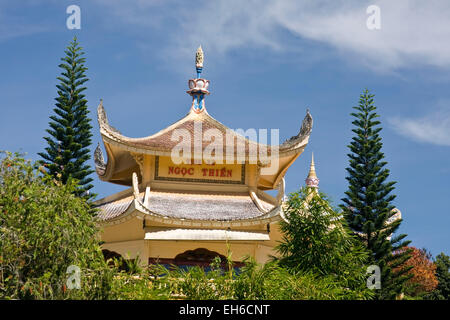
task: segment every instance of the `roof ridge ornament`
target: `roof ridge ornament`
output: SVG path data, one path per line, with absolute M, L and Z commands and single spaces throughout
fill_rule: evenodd
M 195 63 L 197 75 L 197 79 L 190 79 L 188 82 L 189 90 L 186 92 L 191 95 L 193 99 L 191 109 L 196 113 L 202 113 L 205 109 L 205 103 L 204 99 L 205 95 L 210 95 L 209 91 L 207 90 L 209 85 L 209 80 L 200 77 L 201 73 L 203 69 L 204 58 L 204 54 L 201 46 L 200 45 L 196 52 L 195 59 Z
M 204 55 L 201 45 L 200 45 L 196 52 L 195 63 L 196 61 L 197 78 L 200 78 L 200 74 L 202 70 L 203 67 Z

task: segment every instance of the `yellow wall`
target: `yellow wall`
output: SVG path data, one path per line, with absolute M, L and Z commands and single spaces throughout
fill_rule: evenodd
M 148 241 L 148 247 L 149 257 L 156 258 L 174 258 L 179 254 L 189 250 L 193 250 L 199 248 L 204 248 L 218 253 L 224 256 L 228 256 L 228 246 L 231 253 L 231 259 L 234 261 L 242 261 L 247 256 L 253 256 L 259 263 L 263 263 L 267 261 L 269 257 L 269 254 L 273 253 L 270 248 L 264 245 L 263 242 L 253 241 L 230 241 L 227 243 L 224 241 L 186 241 L 180 240 L 178 241 Z
M 123 257 L 134 258 L 139 255 L 142 265 L 148 264 L 148 258 L 174 258 L 179 254 L 189 250 L 193 250 L 199 248 L 204 248 L 218 253 L 225 256 L 228 256 L 227 241 L 221 241 L 169 240 L 143 240 L 145 235 L 143 227 L 142 220 L 135 218 L 118 225 L 105 226 L 102 233 L 102 241 L 105 241 L 101 248 L 120 253 Z M 278 227 L 278 223 L 272 223 L 270 229 L 270 241 L 228 241 L 232 255 L 232 261 L 240 261 L 247 255 L 254 257 L 258 263 L 266 263 L 271 255 L 277 254 L 273 249 L 281 239 L 281 235 Z M 255 229 L 265 230 L 265 226 L 256 226 L 251 229 Z
M 115 225 L 110 225 L 103 227 L 101 235 L 101 240 L 108 243 L 117 242 L 135 240 L 143 240 L 145 235 L 143 227 L 143 220 L 136 218 L 134 218 L 122 223 Z

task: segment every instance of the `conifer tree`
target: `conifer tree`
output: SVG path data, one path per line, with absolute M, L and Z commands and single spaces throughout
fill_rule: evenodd
M 450 257 L 442 252 L 438 255 L 437 255 L 434 262 L 436 266 L 436 276 L 438 281 L 438 285 L 436 289 L 427 297 L 431 299 L 442 300 L 450 300 Z
M 94 172 L 87 162 L 90 158 L 90 149 L 92 133 L 87 102 L 83 93 L 87 88 L 83 85 L 88 79 L 85 74 L 86 71 L 84 53 L 75 36 L 65 51 L 66 56 L 61 58 L 62 62 L 59 66 L 62 70 L 61 75 L 57 78 L 60 82 L 56 85 L 57 89 L 56 107 L 53 110 L 55 114 L 50 116 L 49 128 L 45 131 L 51 136 L 43 138 L 47 141 L 48 146 L 45 148 L 45 152 L 37 153 L 44 159 L 42 163 L 55 178 L 65 183 L 71 178 L 78 180 L 78 187 L 75 194 L 91 199 L 93 195 L 89 195 L 89 190 L 94 186 L 90 183 L 94 180 L 88 176 Z
M 353 108 L 358 111 L 350 114 L 356 119 L 351 123 L 355 126 L 352 130 L 354 135 L 349 146 L 349 165 L 347 169 L 349 187 L 345 194 L 341 208 L 349 226 L 366 246 L 371 256 L 371 262 L 379 267 L 381 271 L 381 289 L 377 291 L 377 298 L 382 299 L 393 299 L 402 292 L 404 282 L 411 277 L 406 273 L 412 268 L 404 265 L 409 258 L 410 251 L 404 249 L 411 241 L 405 241 L 406 234 L 394 235 L 400 226 L 402 219 L 393 219 L 395 212 L 392 203 L 396 196 L 392 194 L 395 182 L 388 180 L 390 171 L 386 167 L 387 162 L 383 160 L 385 155 L 381 152 L 382 140 L 379 135 L 381 122 L 376 120 L 379 116 L 374 105 L 374 96 L 366 88 L 360 96 L 359 106 Z

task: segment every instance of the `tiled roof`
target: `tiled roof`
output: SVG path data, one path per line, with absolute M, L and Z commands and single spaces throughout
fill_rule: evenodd
M 183 146 L 179 144 L 179 140 L 175 140 L 171 137 L 177 137 L 176 131 L 189 133 L 190 141 L 190 145 L 185 146 L 190 148 L 190 150 L 194 150 L 194 126 L 201 126 L 202 134 L 210 130 L 215 130 L 221 134 L 222 140 L 223 155 L 226 156 L 227 136 L 227 130 L 234 136 L 233 141 L 234 146 L 233 150 L 235 154 L 238 150 L 238 145 L 243 145 L 245 152 L 249 152 L 250 145 L 254 145 L 254 151 L 258 152 L 257 146 L 263 146 L 270 155 L 270 146 L 262 145 L 249 140 L 229 129 L 221 123 L 208 115 L 203 113 L 202 117 L 197 116 L 197 119 L 191 119 L 178 123 L 173 127 L 159 134 L 143 138 L 130 138 L 125 141 L 133 147 L 164 151 L 171 151 L 176 146 Z M 202 150 L 212 143 L 203 138 L 201 142 Z M 204 136 L 200 136 L 201 139 Z
M 146 207 L 151 211 L 159 213 L 169 217 L 181 219 L 209 220 L 224 221 L 254 218 L 265 214 L 258 209 L 249 195 L 213 195 L 167 192 L 158 192 L 152 191 L 150 195 L 149 203 Z M 270 203 L 266 205 L 270 208 Z
M 159 215 L 176 219 L 187 219 L 217 221 L 227 221 L 256 218 L 265 214 L 259 210 L 249 195 L 226 195 L 190 193 L 151 191 L 148 203 L 144 205 L 147 209 Z M 110 220 L 118 217 L 127 210 L 132 203 L 134 199 L 133 195 L 121 199 L 102 204 L 97 207 L 100 211 L 98 218 L 104 221 Z M 265 209 L 271 210 L 274 206 L 266 202 L 261 201 Z M 144 193 L 139 194 L 143 200 Z
M 109 202 L 102 204 L 95 208 L 100 209 L 97 216 L 98 219 L 103 221 L 108 220 L 115 218 L 119 216 L 128 209 L 134 200 L 134 196 L 132 195 L 121 199 Z

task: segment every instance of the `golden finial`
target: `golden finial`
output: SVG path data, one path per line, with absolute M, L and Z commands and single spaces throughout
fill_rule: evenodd
M 316 174 L 315 168 L 314 157 L 313 152 L 310 166 L 310 170 L 308 175 L 306 179 L 306 185 L 310 187 L 314 187 L 317 188 L 319 183 L 319 180 Z
M 312 157 L 310 166 L 310 170 L 308 176 L 310 178 L 317 178 L 316 172 L 315 170 L 314 155 L 312 152 Z
M 200 45 L 196 52 L 196 59 L 195 57 L 196 66 L 197 70 L 199 68 L 203 68 L 204 55 L 203 52 L 201 45 Z

